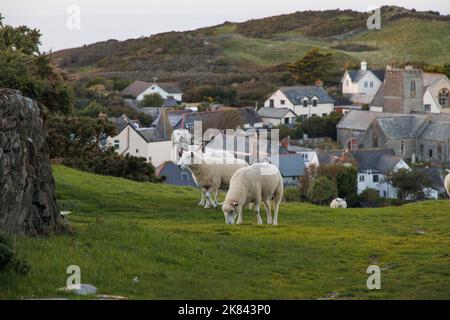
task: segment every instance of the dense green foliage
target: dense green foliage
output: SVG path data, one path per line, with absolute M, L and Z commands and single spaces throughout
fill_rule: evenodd
M 0 232 L 0 274 L 7 271 L 11 271 L 18 274 L 24 275 L 28 273 L 30 269 L 30 267 L 26 260 L 18 254 L 12 239 L 4 233 Z
M 52 64 L 49 56 L 39 52 L 40 39 L 41 35 L 39 31 L 35 29 L 31 29 L 25 26 L 14 27 L 3 24 L 1 16 L 0 19 L 0 64 L 1 68 L 0 77 L 0 87 L 19 90 L 25 95 L 38 101 L 40 107 L 46 108 L 52 112 L 60 112 L 66 114 L 71 112 L 74 101 L 74 96 L 72 88 L 69 83 L 66 75 Z
M 430 182 L 428 178 L 425 174 L 418 171 L 414 169 L 410 170 L 406 169 L 398 169 L 400 170 L 392 171 L 386 174 L 385 180 L 394 186 L 397 190 L 397 196 L 399 200 L 414 200 L 424 198 L 423 189 L 430 186 Z
M 159 93 L 153 93 L 155 94 L 151 94 L 145 95 L 143 99 L 140 103 L 140 107 L 148 107 L 159 108 L 163 106 L 164 102 L 164 100 Z
M 323 204 L 331 200 L 337 196 L 337 190 L 336 183 L 332 180 L 324 176 L 319 176 L 313 180 L 309 189 L 308 197 L 313 203 Z
M 447 299 L 450 286 L 447 251 L 450 246 L 450 215 L 447 201 L 429 201 L 397 207 L 370 209 L 346 209 L 338 210 L 301 203 L 282 203 L 280 209 L 279 226 L 257 225 L 255 216 L 249 209 L 245 209 L 242 226 L 225 225 L 221 210 L 207 210 L 197 206 L 200 190 L 159 184 L 144 184 L 118 178 L 94 175 L 58 166 L 54 170 L 57 188 L 57 196 L 62 210 L 72 211 L 68 218 L 75 231 L 74 235 L 60 235 L 44 238 L 16 237 L 16 248 L 26 256 L 32 267 L 28 275 L 23 278 L 8 272 L 0 275 L 0 298 L 41 298 L 59 295 L 55 290 L 66 285 L 68 265 L 80 265 L 82 282 L 96 285 L 100 294 L 122 295 L 133 299 L 312 299 L 329 298 L 332 291 L 338 299 Z M 368 265 L 377 264 L 382 268 L 382 290 L 368 290 L 366 286 Z M 422 234 L 416 233 L 417 229 L 425 230 Z M 139 279 L 138 283 L 132 282 L 135 277 Z
M 309 85 L 314 83 L 319 80 L 324 81 L 329 81 L 331 77 L 333 68 L 335 65 L 333 54 L 329 52 L 325 53 L 320 52 L 319 48 L 313 48 L 301 59 L 296 62 L 286 65 L 287 69 L 291 72 L 293 77 L 297 83 L 304 85 Z

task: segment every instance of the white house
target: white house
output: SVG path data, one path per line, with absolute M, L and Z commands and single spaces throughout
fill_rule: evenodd
M 450 112 L 449 98 L 450 86 L 450 82 L 446 75 L 437 73 L 423 73 L 423 84 L 425 88 L 424 97 L 423 96 L 424 110 L 426 112 L 435 113 Z
M 143 81 L 135 81 L 127 87 L 121 91 L 121 96 L 129 96 L 134 98 L 138 101 L 142 101 L 145 95 L 153 94 L 157 93 L 165 100 L 170 102 L 172 101 L 181 102 L 183 94 L 177 83 L 151 83 Z
M 285 109 L 290 109 L 297 117 L 308 118 L 314 116 L 325 116 L 330 114 L 334 109 L 334 102 L 335 102 L 321 86 L 295 86 L 291 87 L 281 87 L 266 100 L 264 104 L 264 108 Z M 268 112 L 262 108 L 257 112 Z M 290 121 L 283 118 L 283 121 Z
M 285 108 L 271 108 L 263 107 L 258 110 L 258 114 L 261 118 L 264 123 L 269 126 L 277 126 L 281 124 L 285 124 L 286 125 L 295 123 L 298 116 L 291 109 Z
M 286 149 L 290 152 L 294 152 L 297 154 L 301 155 L 304 161 L 305 168 L 309 168 L 309 166 L 313 165 L 317 167 L 318 165 L 319 167 L 319 161 L 317 153 L 314 149 L 308 148 L 292 145 L 288 145 Z
M 370 103 L 378 91 L 384 80 L 385 70 L 368 70 L 366 61 L 361 62 L 361 66 L 360 70 L 346 70 L 342 79 L 342 93 L 349 95 L 350 100 L 354 103 L 362 105 Z
M 116 125 L 118 134 L 116 136 L 107 138 L 107 144 L 115 149 L 117 153 L 123 155 L 127 154 L 132 156 L 145 158 L 147 162 L 150 162 L 155 168 L 164 162 L 172 159 L 172 142 L 169 136 L 164 137 L 164 134 L 159 127 L 153 128 L 141 128 L 125 116 L 122 116 L 119 120 L 120 125 Z

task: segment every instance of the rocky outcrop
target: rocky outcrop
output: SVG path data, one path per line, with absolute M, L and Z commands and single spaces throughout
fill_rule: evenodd
M 55 193 L 55 185 L 51 170 L 48 150 L 45 140 L 43 124 L 37 104 L 30 99 L 21 96 L 19 92 L 7 89 L 0 89 L 0 231 L 12 234 L 36 235 L 53 233 L 64 229 L 64 221 L 58 209 Z

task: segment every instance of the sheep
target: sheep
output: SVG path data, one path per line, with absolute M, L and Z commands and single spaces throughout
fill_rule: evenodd
M 337 198 L 333 200 L 330 205 L 330 208 L 336 209 L 337 208 L 347 208 L 347 204 L 345 200 L 340 198 Z
M 240 159 L 232 158 L 212 157 L 196 151 L 189 152 L 183 152 L 183 153 L 178 163 L 178 166 L 183 169 L 189 168 L 197 185 L 199 185 L 202 189 L 202 198 L 199 204 L 208 209 L 211 205 L 215 208 L 217 207 L 217 200 L 220 188 L 228 186 L 233 175 L 238 169 L 248 166 L 247 162 Z M 211 194 L 215 194 L 213 201 Z
M 445 188 L 449 197 L 450 200 L 450 169 L 446 171 L 449 172 L 449 173 L 446 177 L 444 183 Z
M 224 214 L 226 224 L 234 224 L 237 215 L 237 224 L 241 224 L 243 207 L 254 202 L 258 225 L 263 223 L 260 214 L 260 204 L 263 203 L 267 216 L 267 224 L 278 225 L 278 216 L 279 206 L 283 196 L 283 179 L 277 167 L 269 163 L 257 163 L 237 170 L 231 179 L 230 186 L 225 199 L 222 205 L 222 210 Z M 271 202 L 272 196 L 274 201 L 274 216 L 272 221 L 271 210 Z

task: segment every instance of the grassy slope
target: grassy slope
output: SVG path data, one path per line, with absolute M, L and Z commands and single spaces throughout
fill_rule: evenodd
M 246 212 L 243 226 L 225 226 L 220 210 L 203 210 L 196 205 L 200 193 L 193 189 L 137 183 L 115 178 L 92 175 L 63 167 L 54 167 L 58 196 L 63 208 L 75 212 L 69 217 L 76 230 L 76 236 L 57 236 L 36 239 L 17 237 L 17 246 L 28 258 L 32 265 L 32 272 L 24 278 L 6 274 L 0 275 L 0 298 L 42 297 L 55 296 L 55 289 L 65 285 L 67 265 L 78 264 L 82 271 L 82 282 L 96 285 L 101 293 L 123 295 L 133 298 L 169 299 L 174 298 L 247 298 L 251 299 L 312 298 L 326 297 L 329 292 L 338 292 L 340 298 L 450 298 L 450 209 L 445 201 L 428 202 L 397 208 L 336 210 L 304 204 L 284 204 L 281 209 L 281 225 L 277 227 L 256 225 L 254 216 Z M 372 263 L 387 269 L 382 272 L 382 290 L 370 291 L 366 289 L 366 269 Z M 420 227 L 427 232 L 420 236 L 414 232 Z M 140 282 L 134 285 L 132 278 L 139 276 Z

